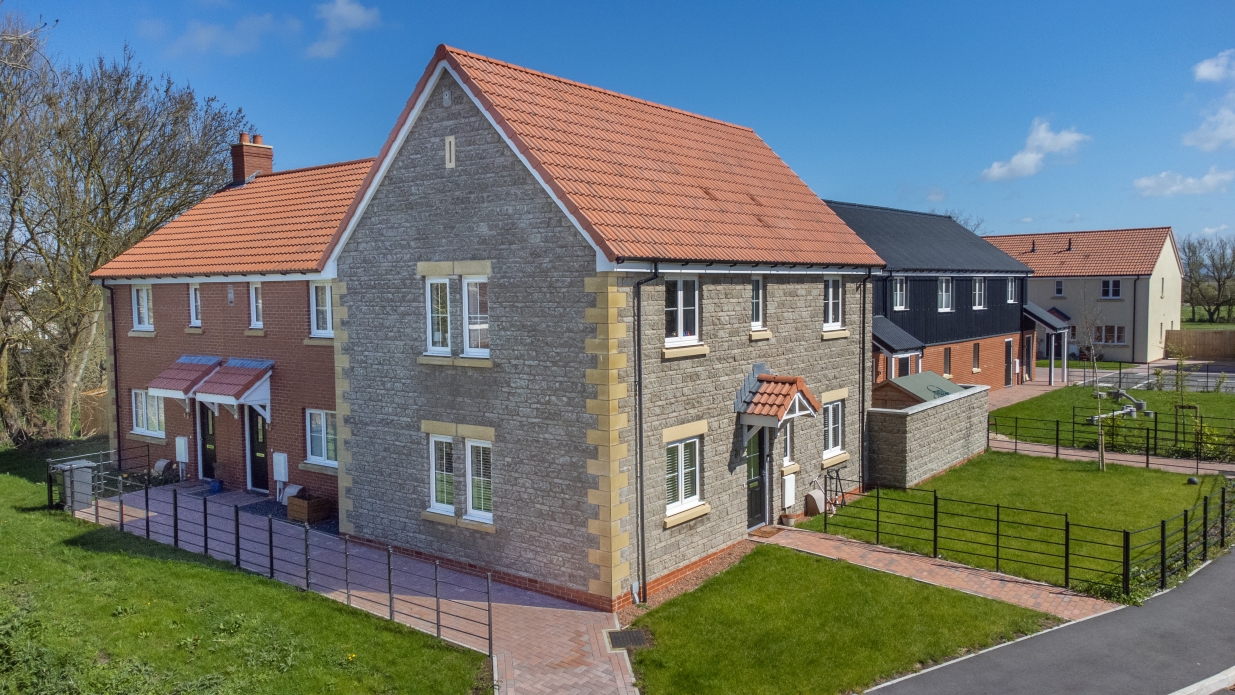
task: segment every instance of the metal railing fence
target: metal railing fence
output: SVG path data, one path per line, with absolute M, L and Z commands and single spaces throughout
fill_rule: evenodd
M 1154 417 L 1120 418 L 1105 418 L 1099 425 L 1090 421 L 1091 411 L 1074 407 L 1071 420 L 988 416 L 987 439 L 988 448 L 1001 451 L 1021 452 L 1023 443 L 1045 444 L 1054 448 L 1054 455 L 1058 457 L 1062 448 L 1098 451 L 1100 437 L 1107 452 L 1142 455 L 1146 467 L 1153 466 L 1197 472 L 1227 470 L 1229 466 L 1219 469 L 1205 464 L 1227 464 L 1235 462 L 1235 419 L 1218 417 L 1157 412 Z M 1155 457 L 1177 461 L 1150 461 Z M 1178 460 L 1190 460 L 1191 464 L 1184 465 Z M 1028 447 L 1029 453 L 1043 453 Z

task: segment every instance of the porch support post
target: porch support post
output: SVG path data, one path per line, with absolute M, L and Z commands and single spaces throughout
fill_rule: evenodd
M 1069 332 L 1066 330 L 1062 332 L 1062 350 L 1063 354 L 1061 355 L 1062 365 L 1062 379 L 1065 386 L 1068 382 L 1068 344 Z
M 1048 386 L 1053 386 L 1055 378 L 1055 349 L 1057 334 L 1051 334 L 1050 336 L 1048 348 L 1049 359 L 1048 382 Z

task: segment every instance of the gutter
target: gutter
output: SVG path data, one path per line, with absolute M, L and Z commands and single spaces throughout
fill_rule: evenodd
M 659 263 L 655 262 L 653 266 L 652 274 L 634 283 L 634 326 L 635 392 L 636 400 L 635 409 L 636 431 L 636 503 L 637 525 L 636 532 L 639 551 L 638 564 L 639 585 L 637 598 L 639 603 L 647 603 L 647 567 L 644 480 L 644 441 L 642 332 L 641 327 L 642 307 L 641 290 L 643 285 L 660 278 Z

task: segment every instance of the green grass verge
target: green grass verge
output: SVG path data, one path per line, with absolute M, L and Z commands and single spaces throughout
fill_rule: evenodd
M 1181 323 L 1181 328 L 1185 330 L 1235 330 L 1235 323 L 1225 322 L 1212 323 L 1205 321 L 1198 321 L 1196 322 L 1186 321 Z
M 1077 360 L 1068 360 L 1068 366 L 1069 370 L 1081 371 L 1079 370 L 1093 368 L 1094 365 L 1087 361 Z M 1096 368 L 1100 370 L 1116 370 L 1120 368 L 1121 363 L 1115 362 L 1100 361 L 1096 363 Z M 1049 368 L 1050 364 L 1049 359 L 1039 359 L 1036 363 L 1039 368 Z M 1062 367 L 1062 360 L 1057 358 L 1055 364 L 1057 369 Z M 1136 366 L 1130 363 L 1122 363 L 1125 368 L 1130 368 Z
M 397 624 L 346 607 L 334 601 L 237 570 L 226 564 L 45 510 L 46 488 L 10 474 L 0 476 L 0 693 L 218 693 L 467 693 L 473 689 L 486 657 Z M 58 451 L 9 450 L 0 452 L 0 471 L 41 473 L 42 459 Z
M 1054 621 L 1050 617 L 1035 611 L 775 546 L 760 546 L 727 571 L 712 578 L 695 590 L 675 598 L 636 620 L 635 626 L 649 629 L 655 646 L 634 652 L 633 661 L 641 690 L 650 695 L 677 693 L 845 693 L 859 691 L 877 682 L 1041 629 Z
M 1072 417 L 1074 405 L 1078 414 L 1091 415 L 1097 412 L 1098 400 L 1093 397 L 1094 388 L 1082 386 L 1067 386 L 991 412 L 991 416 L 1002 419 L 1016 417 L 1052 420 L 1059 419 L 1067 423 Z M 1235 394 L 1222 392 L 1189 392 L 1185 394 L 1185 403 L 1199 406 L 1200 414 L 1205 417 L 1235 418 Z M 1167 416 L 1172 416 L 1179 396 L 1172 390 L 1128 390 L 1131 395 L 1146 402 L 1148 408 Z M 1103 400 L 1103 412 L 1110 412 L 1112 404 L 1111 400 Z M 1170 387 L 1169 375 L 1166 386 Z

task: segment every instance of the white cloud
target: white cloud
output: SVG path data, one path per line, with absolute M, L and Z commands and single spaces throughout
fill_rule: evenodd
M 1215 227 L 1204 227 L 1202 230 L 1204 234 L 1209 235 L 1224 231 L 1229 227 L 1225 223 Z
M 1225 191 L 1228 184 L 1235 180 L 1235 170 L 1220 171 L 1215 165 L 1206 174 L 1199 178 L 1187 177 L 1177 173 L 1166 171 L 1154 176 L 1141 177 L 1133 181 L 1134 186 L 1143 197 L 1167 197 L 1177 195 L 1199 195 L 1219 191 Z
M 1080 133 L 1073 128 L 1057 132 L 1051 131 L 1049 122 L 1038 118 L 1034 120 L 1024 148 L 1011 157 L 1007 162 L 995 162 L 982 173 L 982 178 L 991 181 L 1007 180 L 1034 175 L 1043 169 L 1045 155 L 1052 153 L 1066 153 L 1075 150 L 1080 142 L 1091 139 L 1089 135 Z
M 1235 49 L 1228 49 L 1211 58 L 1202 61 L 1193 67 L 1194 76 L 1197 81 L 1203 81 L 1218 82 L 1235 77 Z
M 272 34 L 289 34 L 298 32 L 301 26 L 299 21 L 290 17 L 276 19 L 273 14 L 251 15 L 240 18 L 231 26 L 190 21 L 185 32 L 175 40 L 169 50 L 173 56 L 188 53 L 220 53 L 227 56 L 232 56 L 252 52 L 258 49 L 264 36 Z
M 1022 223 L 1032 223 L 1035 219 L 1031 217 L 1024 217 L 1020 219 L 1021 224 Z
M 1216 111 L 1207 116 L 1198 129 L 1184 135 L 1183 140 L 1184 145 L 1194 146 L 1205 151 L 1215 151 L 1224 145 L 1235 146 L 1235 110 L 1228 106 L 1222 106 Z
M 380 11 L 377 7 L 367 8 L 353 0 L 333 0 L 327 3 L 316 5 L 315 12 L 318 18 L 324 20 L 325 26 L 321 38 L 309 46 L 306 52 L 309 56 L 326 58 L 334 57 L 345 44 L 351 32 L 370 29 L 378 25 L 380 18 Z
M 947 200 L 948 192 L 944 189 L 933 187 L 928 189 L 926 196 L 927 200 L 933 202 L 943 202 Z

